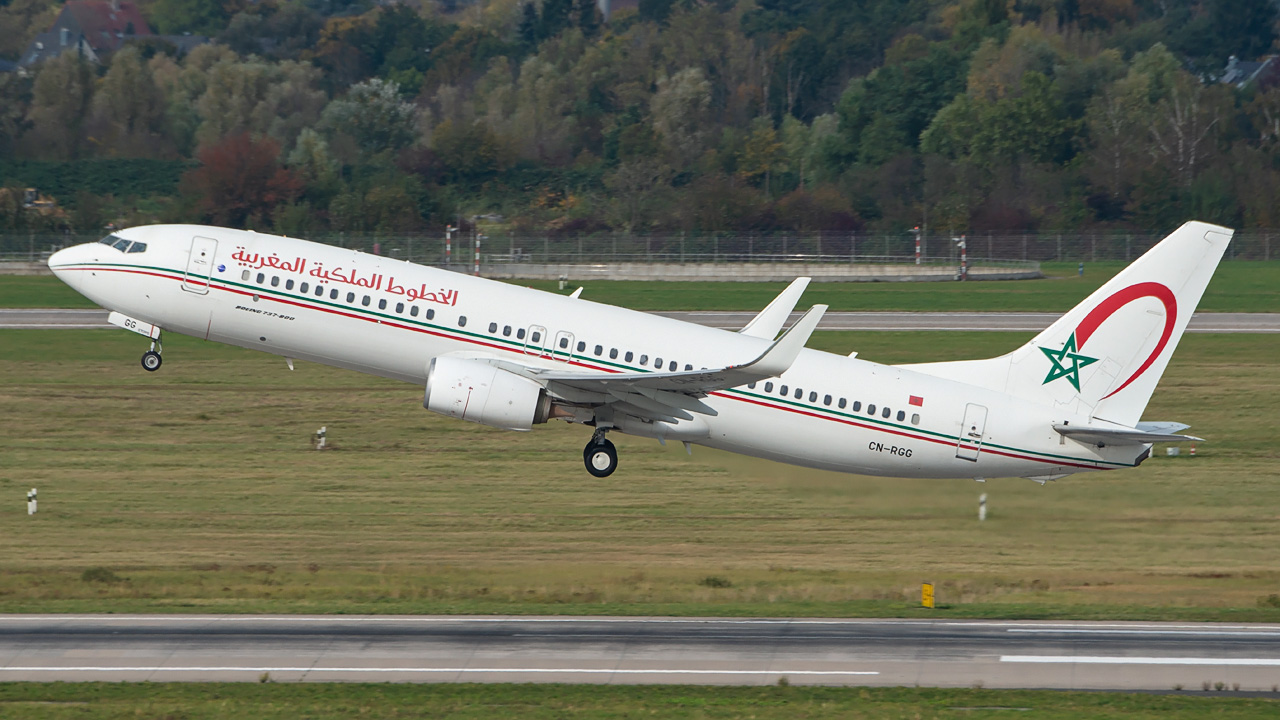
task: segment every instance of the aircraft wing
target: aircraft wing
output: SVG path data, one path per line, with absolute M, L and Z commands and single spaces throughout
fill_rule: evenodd
M 763 353 L 749 362 L 719 368 L 671 372 L 605 374 L 533 369 L 523 365 L 518 372 L 544 384 L 549 392 L 571 402 L 592 405 L 612 405 L 618 410 L 638 417 L 669 422 L 693 419 L 692 413 L 715 415 L 717 411 L 699 400 L 710 393 L 781 375 L 793 364 L 827 309 L 826 305 L 815 305 Z
M 1085 426 L 1071 426 L 1060 424 L 1054 424 L 1055 431 L 1067 437 L 1087 443 L 1101 446 L 1110 445 L 1137 445 L 1161 442 L 1203 441 L 1202 438 L 1168 432 L 1166 428 L 1184 429 L 1189 426 L 1176 423 L 1141 423 L 1139 428 L 1109 428 Z M 1154 431 L 1143 429 L 1143 426 L 1151 427 Z
M 740 334 L 770 340 L 774 339 L 783 326 L 808 285 L 811 279 L 807 277 L 798 277 L 764 309 L 739 331 Z

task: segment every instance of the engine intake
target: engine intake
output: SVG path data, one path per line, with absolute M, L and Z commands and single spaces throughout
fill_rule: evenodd
M 423 404 L 426 409 L 451 417 L 504 429 L 529 431 L 534 423 L 545 423 L 551 411 L 551 401 L 542 386 L 531 380 L 481 361 L 443 356 L 432 359 L 429 369 Z

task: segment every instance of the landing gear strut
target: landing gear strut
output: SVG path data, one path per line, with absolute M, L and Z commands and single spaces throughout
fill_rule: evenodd
M 159 336 L 151 344 L 151 349 L 143 354 L 141 361 L 142 367 L 149 372 L 153 372 L 159 369 L 162 363 L 162 347 Z
M 603 478 L 612 474 L 617 468 L 618 460 L 616 449 L 613 443 L 606 439 L 607 428 L 599 428 L 595 433 L 584 449 L 584 463 L 588 472 L 598 478 Z

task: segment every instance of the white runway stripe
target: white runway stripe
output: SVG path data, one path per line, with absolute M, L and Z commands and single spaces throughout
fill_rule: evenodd
M 1130 665 L 1184 665 L 1207 666 L 1280 666 L 1280 658 L 1239 658 L 1173 657 L 1077 656 L 1002 655 L 999 661 L 1009 663 L 1076 664 Z
M 743 675 L 852 676 L 878 676 L 878 671 L 785 670 L 683 669 L 525 668 L 434 668 L 412 667 L 283 667 L 261 666 L 75 666 L 13 666 L 0 668 L 0 672 L 256 672 L 293 672 L 310 673 L 331 672 L 354 673 L 448 673 L 452 674 L 505 673 L 632 675 Z

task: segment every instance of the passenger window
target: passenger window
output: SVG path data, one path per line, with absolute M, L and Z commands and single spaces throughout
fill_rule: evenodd
M 648 360 L 648 355 L 642 354 L 639 359 L 639 364 L 642 366 L 647 364 Z
M 855 412 L 860 411 L 861 407 L 861 401 L 854 401 L 852 405 L 851 410 Z
M 874 416 L 876 411 L 876 406 L 873 404 L 868 404 L 867 409 L 867 414 Z
M 755 389 L 756 385 L 755 381 L 750 383 L 746 386 L 750 389 Z
M 258 273 L 257 277 L 256 278 L 256 283 L 261 284 L 265 282 L 265 275 L 262 273 Z
M 905 412 L 900 410 L 897 413 L 896 421 L 900 422 L 904 421 L 905 417 Z
M 323 297 L 325 290 L 324 286 L 317 285 L 315 288 L 315 295 L 318 297 Z
M 285 284 L 286 289 L 288 290 L 292 290 L 294 286 L 294 282 L 292 279 L 288 279 Z
M 346 298 L 346 303 L 354 303 L 356 297 L 353 292 L 348 292 Z
M 663 362 L 661 358 L 655 358 L 654 364 L 654 368 L 661 369 Z
M 825 395 L 822 403 L 826 406 L 830 406 L 833 399 L 831 395 Z
M 361 301 L 362 305 L 366 307 L 370 305 L 371 301 L 371 297 L 367 295 L 363 296 Z
M 458 322 L 459 327 L 465 327 L 467 322 L 467 320 L 466 316 L 460 316 Z
M 676 371 L 678 368 L 678 363 L 675 361 L 669 361 L 668 371 Z
M 418 316 L 419 310 L 419 306 L 410 306 L 410 315 L 414 317 Z
M 431 320 L 435 318 L 435 313 L 434 309 L 428 308 L 425 313 L 425 317 L 427 320 Z
M 402 314 L 404 311 L 404 307 L 405 307 L 403 302 L 398 302 L 394 311 L 398 314 Z
M 785 397 L 789 394 L 789 386 L 784 384 L 780 386 L 780 394 Z
M 846 407 L 846 399 L 842 397 L 839 399 L 837 404 L 838 408 L 843 409 Z
M 270 285 L 273 287 L 279 287 L 279 281 L 280 280 L 278 276 L 272 276 L 270 280 Z
M 569 341 L 567 337 L 561 337 L 559 340 L 559 347 L 563 349 L 567 348 L 569 344 Z
M 632 351 L 627 351 L 624 357 L 624 361 L 628 363 L 632 362 L 634 355 Z
M 578 353 L 584 352 L 586 348 L 586 345 L 584 341 L 578 341 L 576 348 Z
M 911 419 L 911 423 L 914 425 L 919 425 L 920 419 L 920 415 L 917 413 L 913 413 Z
M 531 342 L 537 343 L 541 341 L 541 333 L 538 331 L 533 331 L 530 338 Z
M 609 354 L 610 359 L 617 359 L 619 353 L 616 348 L 611 348 Z
M 241 277 L 242 281 L 248 281 L 251 275 L 249 270 L 243 270 Z
M 684 368 L 685 371 L 692 371 L 693 369 L 692 365 L 690 364 L 686 364 Z
M 772 382 L 766 382 L 764 386 L 764 391 L 767 393 L 771 393 L 774 386 Z
M 603 347 L 600 345 L 596 345 L 594 348 L 594 355 L 598 357 L 603 354 Z
M 882 411 L 882 417 L 887 419 L 891 416 L 892 412 L 890 408 L 884 407 Z
M 310 286 L 308 282 L 304 282 L 300 284 L 299 289 L 300 293 L 306 294 L 310 291 Z
M 525 337 L 526 331 L 522 328 L 516 330 L 516 335 L 517 339 L 523 340 Z
M 503 328 L 502 333 L 504 337 L 509 337 L 512 332 L 512 327 L 506 324 Z
M 339 295 L 339 290 L 335 288 L 330 290 L 330 300 L 334 300 L 338 299 Z
M 387 302 L 386 299 L 379 299 L 378 308 L 381 310 L 385 310 L 387 306 Z
M 803 395 L 803 390 L 800 388 L 796 388 L 794 396 L 797 400 L 801 399 Z
M 816 403 L 817 399 L 817 393 L 812 391 L 811 391 L 809 395 L 809 402 L 812 403 Z

